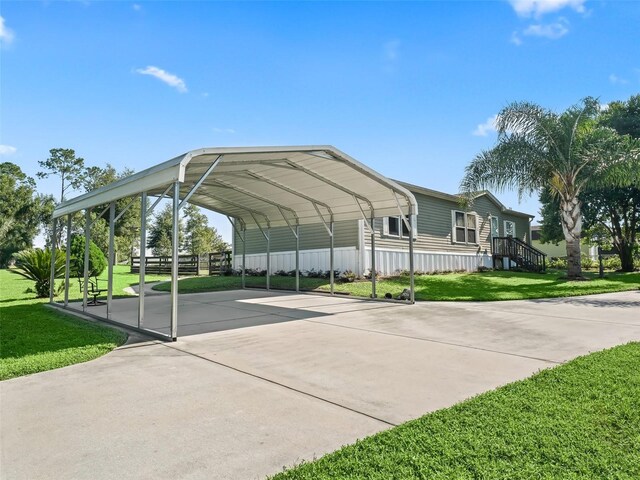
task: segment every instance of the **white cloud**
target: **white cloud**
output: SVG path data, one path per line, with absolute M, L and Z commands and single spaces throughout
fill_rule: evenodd
M 517 46 L 520 46 L 522 43 L 522 41 L 518 32 L 517 31 L 513 31 L 510 40 L 510 42 Z
M 234 134 L 237 132 L 233 129 L 229 128 L 220 128 L 214 127 L 213 130 L 214 133 L 229 134 Z
M 561 38 L 569 32 L 568 23 L 565 19 L 561 18 L 557 22 L 549 24 L 532 24 L 522 31 L 522 34 L 528 36 L 533 36 L 542 37 L 554 40 Z
M 0 42 L 7 45 L 12 43 L 15 37 L 13 31 L 6 26 L 4 17 L 0 16 Z
M 613 73 L 609 75 L 609 82 L 615 85 L 621 85 L 628 84 L 628 80 L 624 78 L 618 76 Z
M 384 59 L 388 62 L 393 62 L 397 60 L 399 56 L 399 50 L 401 43 L 399 40 L 395 39 L 387 42 L 383 46 L 383 51 Z
M 175 75 L 168 72 L 164 70 L 154 66 L 148 66 L 143 69 L 137 69 L 136 73 L 144 75 L 150 75 L 160 80 L 170 86 L 176 88 L 179 92 L 184 93 L 188 91 L 184 80 Z
M 0 155 L 10 155 L 14 154 L 17 150 L 17 148 L 12 146 L 6 145 L 1 145 L 0 143 Z
M 579 13 L 585 13 L 586 11 L 585 6 L 586 0 L 509 0 L 509 2 L 518 16 L 525 17 L 535 16 L 533 17 L 538 18 L 548 13 L 559 11 L 566 8 L 570 8 Z
M 492 133 L 496 132 L 495 123 L 497 119 L 497 115 L 493 115 L 487 119 L 484 123 L 478 124 L 476 128 L 472 133 L 472 135 L 485 137 Z
M 132 9 L 135 11 L 140 11 L 142 10 L 142 6 L 139 4 L 135 3 L 132 5 Z

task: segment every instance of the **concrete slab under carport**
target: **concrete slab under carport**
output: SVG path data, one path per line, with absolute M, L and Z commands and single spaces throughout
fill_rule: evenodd
M 640 339 L 640 291 L 570 300 L 474 303 L 422 303 L 412 306 L 360 301 L 354 299 L 266 292 L 259 298 L 234 298 L 234 293 L 218 293 L 219 304 L 235 301 L 260 313 L 295 310 L 298 319 L 197 335 L 184 335 L 175 343 L 152 342 L 129 345 L 93 362 L 0 383 L 2 398 L 2 475 L 8 478 L 260 478 L 307 458 L 315 457 L 395 424 L 522 377 L 573 357 L 616 344 Z M 204 300 L 183 295 L 181 301 L 197 304 Z M 360 302 L 362 310 L 352 310 Z

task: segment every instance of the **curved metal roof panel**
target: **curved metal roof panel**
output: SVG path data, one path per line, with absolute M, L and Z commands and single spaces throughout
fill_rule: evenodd
M 172 182 L 180 181 L 180 199 L 232 217 L 248 225 L 279 226 L 355 219 L 417 213 L 417 202 L 409 190 L 366 166 L 332 146 L 287 146 L 272 147 L 205 148 L 191 151 L 111 184 L 62 203 L 54 211 L 54 218 L 146 192 L 150 195 L 161 195 Z

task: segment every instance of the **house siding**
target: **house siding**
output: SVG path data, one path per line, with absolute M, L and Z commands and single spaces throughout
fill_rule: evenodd
M 527 218 L 502 212 L 499 206 L 486 196 L 477 198 L 468 213 L 476 214 L 478 222 L 478 244 L 460 244 L 452 241 L 452 211 L 463 210 L 456 201 L 425 195 L 418 192 L 413 192 L 418 204 L 417 227 L 417 236 L 414 242 L 414 249 L 424 251 L 469 254 L 486 251 L 491 252 L 491 228 L 489 215 L 499 218 L 499 235 L 504 237 L 504 220 L 514 221 L 516 225 L 516 237 L 529 243 L 529 222 Z M 376 219 L 374 226 L 376 241 L 376 249 L 408 250 L 408 238 L 401 239 L 383 234 L 383 219 Z M 365 247 L 370 248 L 371 244 L 369 231 L 365 237 Z
M 328 233 L 323 224 L 301 225 L 299 231 L 301 250 L 308 250 L 329 248 L 330 241 Z M 334 248 L 353 247 L 358 245 L 358 221 L 341 221 L 334 224 Z M 275 227 L 270 230 L 270 252 L 281 252 L 295 250 L 295 238 L 291 230 L 287 227 Z M 246 228 L 246 255 L 266 252 L 266 240 L 260 230 L 256 228 Z M 242 241 L 234 230 L 234 242 L 235 254 L 242 255 Z
M 452 241 L 452 210 L 462 210 L 457 201 L 412 190 L 418 203 L 417 230 L 414 246 L 416 269 L 424 271 L 463 270 L 475 271 L 480 266 L 491 266 L 491 222 L 489 216 L 497 217 L 499 221 L 499 236 L 504 236 L 504 220 L 515 221 L 517 238 L 530 243 L 529 218 L 503 211 L 487 194 L 477 198 L 469 212 L 477 215 L 478 244 L 460 244 Z M 336 250 L 335 268 L 339 270 L 352 270 L 360 274 L 370 268 L 371 234 L 361 221 L 344 221 L 335 223 L 334 246 Z M 383 218 L 374 220 L 376 243 L 376 269 L 386 275 L 408 267 L 408 238 L 392 237 L 383 233 Z M 300 226 L 300 260 L 301 270 L 320 269 L 329 269 L 329 237 L 323 224 Z M 295 238 L 288 227 L 276 227 L 270 231 L 271 261 L 271 270 L 292 270 L 295 264 Z M 258 228 L 249 228 L 246 233 L 246 268 L 266 268 L 266 240 Z M 234 231 L 234 268 L 241 268 L 242 241 Z M 364 240 L 359 240 L 360 228 L 364 230 Z

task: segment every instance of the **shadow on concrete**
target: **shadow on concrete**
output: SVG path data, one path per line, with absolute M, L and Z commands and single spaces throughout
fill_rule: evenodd
M 390 305 L 359 299 L 277 291 L 242 290 L 187 294 L 180 294 L 178 310 L 178 337 L 287 322 L 320 317 L 357 310 L 386 307 Z M 145 310 L 143 327 L 159 333 L 170 334 L 170 320 L 171 300 L 168 294 L 145 298 Z M 113 299 L 112 320 L 126 326 L 136 327 L 138 323 L 138 297 Z M 106 318 L 106 306 L 88 307 L 87 313 Z M 82 307 L 80 302 L 72 302 L 69 309 L 81 313 Z

